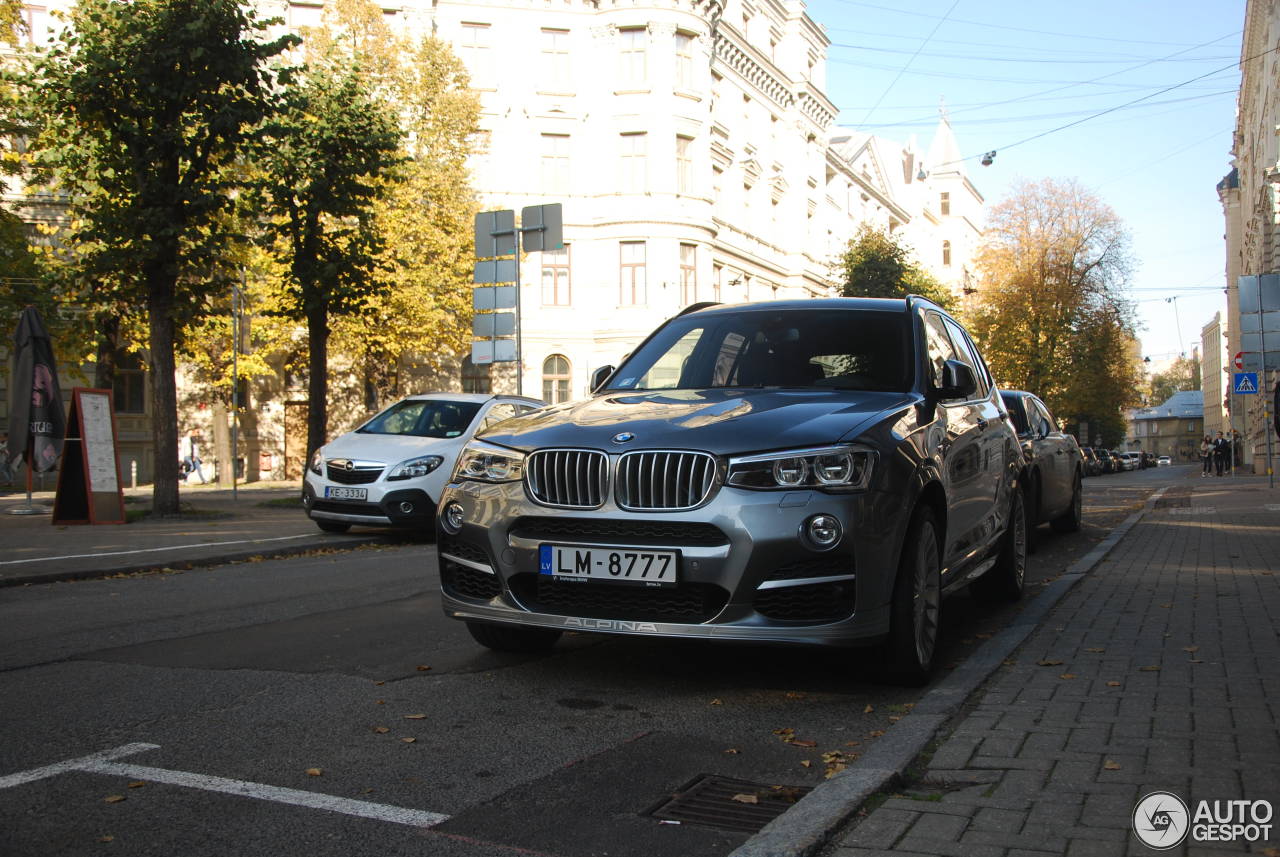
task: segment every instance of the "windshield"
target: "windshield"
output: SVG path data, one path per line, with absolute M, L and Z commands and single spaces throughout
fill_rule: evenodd
M 673 319 L 618 369 L 608 390 L 657 390 L 741 387 L 831 388 L 894 392 L 910 391 L 914 371 L 905 328 L 909 317 L 904 311 L 826 309 L 744 310 L 736 313 L 694 314 Z
M 431 400 L 404 400 L 383 411 L 357 430 L 358 433 L 413 436 L 435 438 L 450 438 L 457 437 L 464 433 L 481 407 L 480 403 Z

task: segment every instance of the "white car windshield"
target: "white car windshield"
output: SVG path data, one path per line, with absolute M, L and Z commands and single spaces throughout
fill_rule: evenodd
M 480 403 L 435 400 L 404 400 L 386 409 L 358 429 L 357 433 L 413 436 L 435 438 L 451 438 L 460 436 L 466 431 L 481 407 Z

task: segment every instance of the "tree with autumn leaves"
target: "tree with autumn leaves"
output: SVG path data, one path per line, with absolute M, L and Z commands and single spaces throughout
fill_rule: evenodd
M 83 357 L 110 355 L 122 343 L 145 349 L 151 368 L 155 454 L 153 508 L 158 515 L 177 512 L 177 413 L 175 371 L 178 355 L 194 361 L 195 376 L 226 392 L 232 344 L 222 321 L 233 285 L 253 273 L 242 294 L 248 312 L 265 318 L 250 334 L 257 348 L 297 350 L 296 321 L 307 320 L 312 414 L 309 446 L 325 440 L 327 340 L 343 312 L 364 317 L 341 334 L 352 360 L 391 365 L 432 349 L 424 337 L 436 332 L 446 354 L 457 352 L 468 320 L 461 299 L 467 280 L 460 261 L 473 208 L 461 159 L 479 109 L 468 98 L 460 63 L 434 38 L 409 46 L 381 33 L 380 55 L 360 47 L 360 20 L 382 22 L 381 10 L 366 0 L 341 0 L 328 32 L 317 34 L 301 68 L 281 60 L 297 36 L 268 37 L 268 25 L 234 0 L 79 0 L 67 29 L 46 49 L 32 53 L 7 118 L 17 118 L 30 138 L 28 178 L 64 201 L 68 217 L 43 265 L 53 294 L 87 323 Z M 245 359 L 240 373 L 263 371 L 263 360 Z
M 1088 422 L 1090 432 L 1113 444 L 1124 436 L 1123 409 L 1138 404 L 1139 373 L 1131 351 L 1136 332 L 1133 306 L 1122 295 L 1133 264 L 1128 233 L 1115 211 L 1075 182 L 1046 180 L 1017 184 L 1007 198 L 988 210 L 984 237 L 976 261 L 982 273 L 982 285 L 964 317 L 1001 387 L 1035 392 L 1070 425 Z

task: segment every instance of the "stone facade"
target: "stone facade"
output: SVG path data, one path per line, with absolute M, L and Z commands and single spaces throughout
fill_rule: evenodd
M 1233 137 L 1231 170 L 1218 185 L 1218 194 L 1224 208 L 1227 292 L 1228 298 L 1226 354 L 1232 357 L 1241 350 L 1241 321 L 1238 277 L 1280 272 L 1280 139 L 1275 132 L 1280 125 L 1280 61 L 1275 50 L 1280 41 L 1280 0 L 1247 0 L 1240 66 L 1242 75 L 1237 107 L 1237 122 Z M 1259 473 L 1267 472 L 1268 396 L 1232 396 L 1239 404 L 1232 416 L 1246 439 L 1243 448 L 1246 463 Z M 1268 372 L 1266 391 L 1274 390 L 1280 372 Z M 1280 462 L 1280 445 L 1273 440 L 1272 472 Z

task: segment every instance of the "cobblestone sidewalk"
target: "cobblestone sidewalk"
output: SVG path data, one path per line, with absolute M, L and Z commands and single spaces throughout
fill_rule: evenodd
M 832 857 L 931 855 L 986 857 L 1237 854 L 1251 852 L 1280 857 L 1280 490 L 1213 484 L 1162 499 L 1101 564 L 1067 595 L 1023 646 L 990 681 L 976 703 L 928 761 L 924 776 L 874 809 L 825 852 Z M 1276 812 L 1268 838 L 1253 842 L 1196 842 L 1193 834 L 1174 849 L 1158 852 L 1142 844 L 1131 830 L 1131 816 L 1138 799 L 1154 791 L 1174 792 L 1195 811 L 1197 801 L 1267 800 Z

